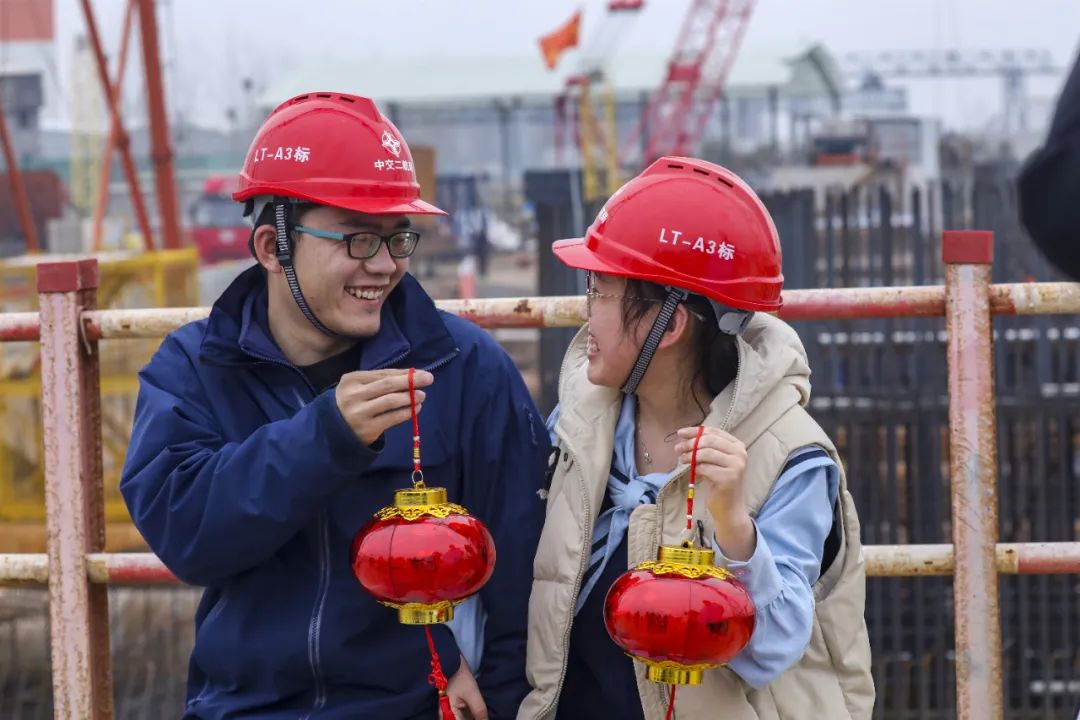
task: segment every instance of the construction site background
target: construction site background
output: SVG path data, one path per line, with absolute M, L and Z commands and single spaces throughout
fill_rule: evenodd
M 1021 162 L 1040 140 L 1053 95 L 1029 90 L 1040 81 L 1059 78 L 1072 59 L 1043 48 L 916 48 L 855 53 L 814 42 L 773 52 L 741 40 L 756 3 L 681 0 L 679 19 L 712 18 L 711 35 L 690 41 L 674 30 L 647 53 L 618 54 L 645 2 L 589 2 L 578 30 L 563 24 L 547 36 L 555 70 L 547 69 L 532 37 L 520 53 L 497 58 L 407 56 L 372 67 L 363 53 L 334 64 L 298 62 L 289 76 L 240 76 L 216 126 L 198 124 L 207 108 L 188 104 L 165 71 L 163 115 L 155 121 L 150 92 L 139 90 L 140 107 L 121 102 L 122 133 L 113 129 L 93 34 L 110 78 L 121 76 L 123 28 L 102 23 L 92 31 L 80 4 L 29 0 L 0 0 L 0 113 L 12 151 L 0 175 L 0 312 L 35 311 L 34 268 L 41 261 L 94 254 L 101 266 L 100 308 L 155 308 L 209 305 L 250 262 L 246 247 L 250 227 L 229 195 L 253 130 L 277 102 L 299 91 L 330 88 L 374 96 L 411 144 L 424 198 L 451 212 L 447 220 L 426 220 L 411 270 L 435 299 L 580 295 L 583 281 L 546 252 L 553 240 L 580 235 L 611 191 L 638 169 L 652 149 L 689 152 L 734 169 L 758 190 L 774 216 L 783 245 L 787 289 L 942 284 L 941 230 L 976 228 L 995 232 L 994 283 L 1061 280 L 1032 247 L 1018 220 L 1014 182 Z M 812 412 L 839 444 L 868 544 L 947 543 L 952 539 L 944 323 L 939 319 L 795 322 L 814 367 Z M 1074 315 L 994 319 L 1001 542 L 1080 541 L 1080 324 Z M 949 578 L 871 578 L 866 607 L 879 695 L 874 720 L 956 717 L 953 589 Z M 1080 689 L 1080 582 L 1074 575 L 1001 578 L 1005 718 L 1048 720 L 1076 715 Z M 124 588 L 109 591 L 117 718 L 173 716 L 182 707 L 197 590 Z M 27 342 L 0 344 L 0 553 L 46 551 L 39 346 Z M 47 593 L 38 588 L 0 587 L 0 719 L 52 718 Z M 108 551 L 145 551 L 116 490 L 138 386 L 135 374 L 158 345 L 158 339 L 101 342 L 102 428 Z M 1000 101 L 977 133 L 911 110 L 911 79 L 931 84 L 942 80 L 1000 84 Z M 515 361 L 543 412 L 553 408 L 557 374 L 571 330 L 502 329 L 491 331 Z M 185 63 L 168 39 L 183 3 L 157 2 L 163 67 Z M 139 12 L 155 2 L 123 2 L 133 58 L 146 59 Z M 669 69 L 696 64 L 712 73 L 700 86 L 677 85 Z M 665 108 L 701 122 L 661 133 Z M 67 127 L 49 126 L 42 118 L 58 102 L 67 106 Z M 81 30 L 60 39 L 57 13 L 71 11 Z M 172 211 L 161 206 L 164 157 L 175 194 Z M 147 84 L 140 66 L 129 70 L 125 88 Z M 174 248 L 165 231 L 170 212 L 177 217 Z M 721 38 L 727 56 L 699 43 Z M 23 218 L 16 183 L 30 202 Z M 128 147 L 130 168 L 117 148 Z

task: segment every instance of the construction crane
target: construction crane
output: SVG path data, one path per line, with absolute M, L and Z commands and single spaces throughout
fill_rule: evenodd
M 1025 78 L 1033 75 L 1058 76 L 1063 70 L 1054 63 L 1051 52 L 1041 49 L 977 49 L 973 50 L 894 50 L 848 53 L 841 57 L 841 64 L 846 74 L 858 77 L 863 82 L 873 82 L 887 77 L 912 79 L 941 78 L 1000 77 L 1003 85 L 1004 113 L 1004 128 L 1006 132 L 1023 131 L 1027 129 Z
M 606 65 L 644 4 L 643 0 L 611 0 L 607 5 L 603 19 L 580 53 L 575 70 L 565 81 L 565 90 L 556 100 L 556 153 L 561 156 L 568 130 L 578 150 L 582 169 L 582 194 L 585 201 L 590 202 L 599 198 L 602 192 L 608 195 L 613 194 L 620 184 L 615 103 L 613 90 L 605 72 Z M 600 88 L 599 94 L 593 91 L 594 86 Z M 599 113 L 597 101 L 599 95 Z
M 643 166 L 662 155 L 690 155 L 696 153 L 707 123 L 723 93 L 728 74 L 737 55 L 756 0 L 693 0 L 685 18 L 662 83 L 651 97 L 638 128 L 624 148 L 621 158 L 623 166 L 629 166 L 636 157 Z

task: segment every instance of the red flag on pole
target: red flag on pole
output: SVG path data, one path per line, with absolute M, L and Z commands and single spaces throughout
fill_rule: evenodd
M 579 39 L 579 34 L 581 18 L 581 13 L 579 9 L 570 19 L 557 29 L 539 39 L 539 44 L 544 58 L 545 64 L 549 70 L 554 69 L 561 54 L 568 49 L 577 46 Z

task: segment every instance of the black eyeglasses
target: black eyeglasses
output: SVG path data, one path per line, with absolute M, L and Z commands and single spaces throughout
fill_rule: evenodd
M 410 256 L 415 250 L 420 238 L 420 233 L 413 231 L 397 231 L 388 235 L 383 235 L 369 231 L 363 231 L 351 233 L 340 233 L 312 228 L 306 226 L 296 225 L 295 230 L 318 237 L 346 242 L 349 256 L 355 259 L 370 259 L 378 253 L 380 245 L 385 243 L 392 258 L 405 258 Z

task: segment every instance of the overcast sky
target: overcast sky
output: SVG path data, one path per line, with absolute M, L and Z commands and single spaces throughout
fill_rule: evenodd
M 169 64 L 170 100 L 195 122 L 221 124 L 227 104 L 239 103 L 241 77 L 250 76 L 264 84 L 293 64 L 333 63 L 338 58 L 366 58 L 382 63 L 407 55 L 434 60 L 451 54 L 493 56 L 538 54 L 536 38 L 562 23 L 580 6 L 587 11 L 582 35 L 587 40 L 604 0 L 253 0 L 159 0 L 161 33 Z M 1080 1 L 1074 0 L 758 0 L 743 46 L 781 55 L 793 53 L 813 42 L 821 42 L 834 52 L 887 49 L 1047 48 L 1062 67 L 1070 66 L 1080 40 Z M 914 112 L 942 116 L 952 127 L 979 128 L 1000 109 L 1000 82 L 991 80 L 917 81 L 908 84 Z M 621 45 L 624 52 L 668 54 L 673 46 L 689 0 L 646 0 L 644 12 Z M 84 25 L 77 0 L 55 0 L 59 41 L 58 74 L 63 83 L 71 75 L 67 64 L 73 37 Z M 125 0 L 93 0 L 107 45 L 116 47 Z M 1035 115 L 1056 96 L 1064 77 L 1031 79 L 1029 86 Z M 134 81 L 128 95 L 138 93 L 139 65 L 132 66 Z

